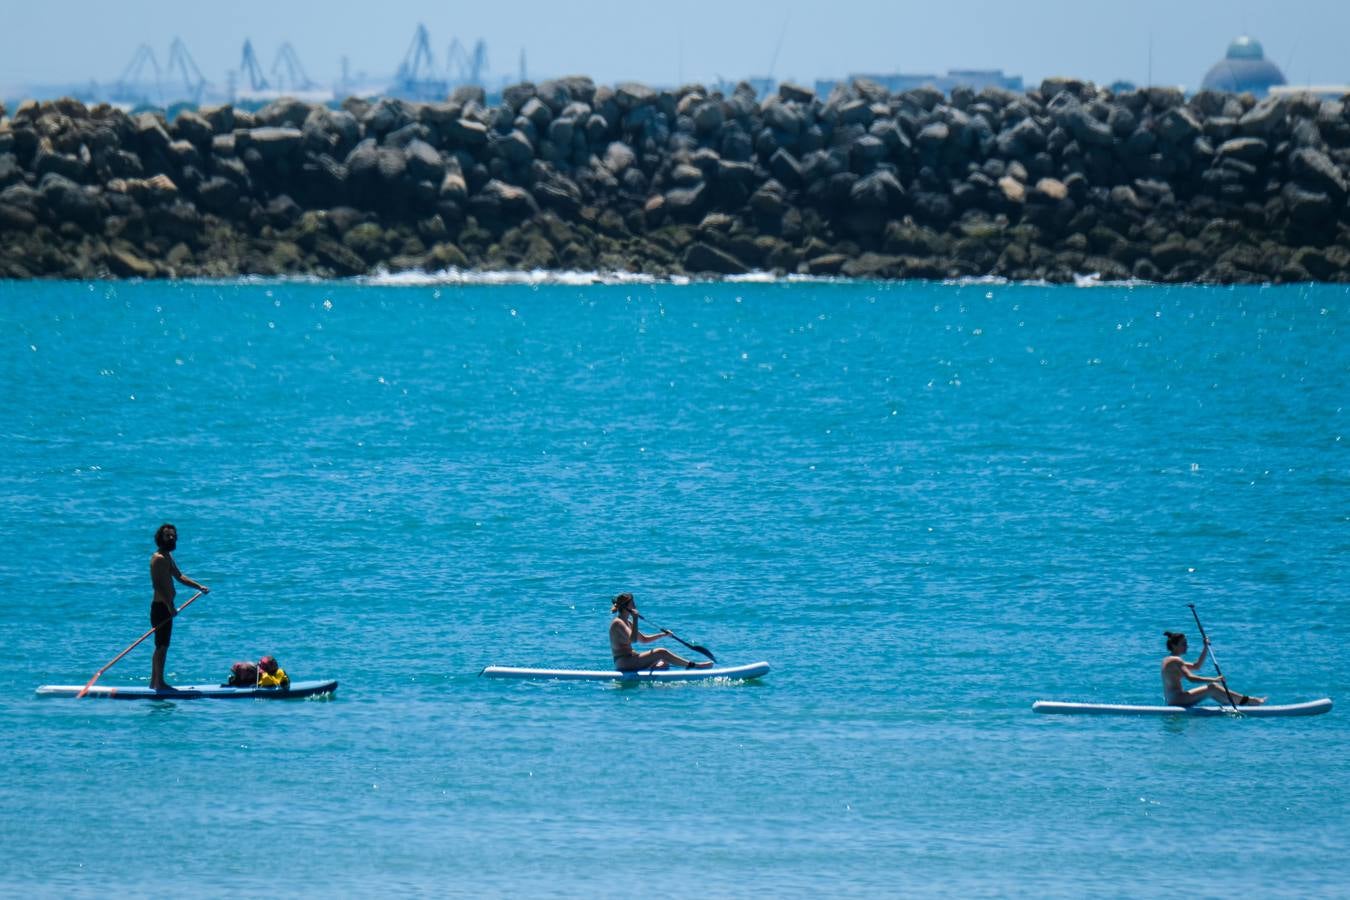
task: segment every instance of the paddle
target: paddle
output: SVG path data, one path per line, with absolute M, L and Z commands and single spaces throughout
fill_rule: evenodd
M 100 676 L 142 642 L 154 634 L 159 626 L 155 626 L 130 645 L 99 670 L 95 674 L 76 696 L 78 698 L 84 697 Z M 205 593 L 200 591 L 176 609 L 175 616 Z
M 716 662 L 715 656 L 703 646 L 695 645 L 690 644 L 668 630 L 659 628 L 659 626 L 654 626 L 689 649 L 705 656 L 711 661 Z M 649 619 L 634 611 L 638 618 L 651 624 Z
M 1225 677 L 1224 677 L 1203 627 L 1199 619 L 1194 604 L 1187 604 L 1191 611 L 1195 620 L 1204 644 L 1209 650 L 1209 656 L 1218 674 L 1225 693 L 1231 706 L 1236 710 L 1238 705 L 1234 701 L 1233 697 L 1227 686 Z

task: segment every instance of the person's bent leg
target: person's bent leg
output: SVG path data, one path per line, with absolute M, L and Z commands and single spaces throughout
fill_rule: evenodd
M 654 652 L 659 654 L 663 654 L 663 658 L 673 667 L 690 669 L 695 668 L 706 668 L 712 666 L 713 662 L 696 662 L 686 659 L 671 651 L 664 648 L 660 648 Z
M 1225 687 L 1221 684 L 1210 684 L 1207 689 L 1211 698 L 1221 705 L 1228 706 L 1234 704 L 1238 706 L 1257 706 L 1265 702 L 1265 698 L 1250 696 L 1230 688 L 1225 691 Z M 1231 694 L 1231 702 L 1229 698 Z

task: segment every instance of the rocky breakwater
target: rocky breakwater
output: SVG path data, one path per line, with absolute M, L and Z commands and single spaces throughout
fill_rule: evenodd
M 761 101 L 744 85 L 727 96 L 696 86 L 660 91 L 633 83 L 607 87 L 576 77 L 510 87 L 493 107 L 477 89 L 462 89 L 443 103 L 348 100 L 337 110 L 283 99 L 253 113 L 222 106 L 165 119 L 67 100 L 0 109 L 0 277 L 225 277 L 240 274 L 350 276 L 382 269 L 557 269 L 727 275 L 753 271 L 880 278 L 996 276 L 1063 281 L 1081 274 L 1175 282 L 1350 281 L 1350 113 L 1345 102 L 1304 96 L 1267 99 L 1157 88 L 1112 94 L 1086 82 L 1054 78 L 1027 92 L 918 89 L 896 94 L 861 79 L 823 98 L 789 83 Z

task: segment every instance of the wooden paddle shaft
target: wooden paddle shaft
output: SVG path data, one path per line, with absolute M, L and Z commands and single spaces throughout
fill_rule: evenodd
M 76 697 L 83 697 L 98 679 L 105 672 L 137 646 L 156 632 L 159 626 L 158 625 L 152 628 L 117 655 L 107 664 L 97 671 Z M 175 616 L 201 596 L 205 592 L 199 591 L 175 610 Z

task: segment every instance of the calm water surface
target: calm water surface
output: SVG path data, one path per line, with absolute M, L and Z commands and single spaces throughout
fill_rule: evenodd
M 0 759 L 0 894 L 550 895 L 1097 895 L 1152 894 L 1345 896 L 1350 825 L 1350 579 L 1349 294 L 1342 286 L 1255 289 L 836 283 L 489 286 L 245 282 L 224 284 L 0 284 Z M 148 627 L 150 535 L 163 520 L 179 526 L 182 570 L 214 588 L 176 623 L 168 674 L 177 683 L 222 682 L 232 661 L 274 653 L 294 678 L 339 677 L 342 689 L 330 702 L 122 703 L 35 699 L 38 683 L 81 683 Z M 1186 604 L 1196 603 L 1234 687 L 1288 702 L 1331 696 L 1342 706 L 1325 717 L 1279 721 L 1084 719 L 1033 716 L 1034 699 L 1156 703 L 1165 628 L 1194 631 Z M 762 683 L 658 686 L 486 682 L 475 677 L 484 664 L 592 667 L 605 664 L 608 597 L 632 589 L 647 616 L 734 664 L 768 659 L 775 669 Z M 146 683 L 151 650 L 144 644 L 100 679 L 106 685 Z

